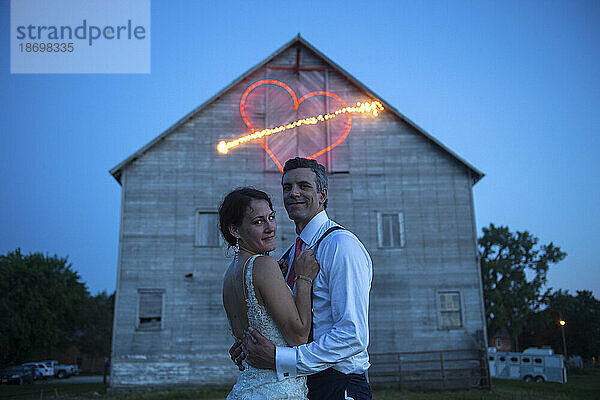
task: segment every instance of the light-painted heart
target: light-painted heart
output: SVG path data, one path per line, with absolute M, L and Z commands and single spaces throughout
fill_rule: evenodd
M 240 111 L 242 119 L 251 132 L 255 132 L 256 130 L 246 114 L 246 101 L 251 92 L 258 87 L 264 85 L 276 85 L 288 92 L 291 97 L 293 109 L 298 110 L 301 104 L 306 100 L 314 96 L 326 96 L 332 98 L 342 105 L 343 108 L 347 107 L 346 102 L 334 93 L 327 91 L 316 91 L 308 93 L 298 99 L 294 91 L 287 85 L 281 81 L 270 79 L 265 79 L 256 82 L 247 88 L 243 94 L 240 103 Z M 352 116 L 347 112 L 347 122 L 344 130 L 341 136 L 333 143 L 323 148 L 306 158 L 310 159 L 314 159 L 328 152 L 343 142 L 350 132 L 352 124 Z M 264 139 L 260 139 L 259 142 L 266 152 L 277 166 L 281 173 L 283 173 L 283 167 L 280 161 L 266 143 Z

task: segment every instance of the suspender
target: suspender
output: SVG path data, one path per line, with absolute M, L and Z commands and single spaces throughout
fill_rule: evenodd
M 340 226 L 334 226 L 332 227 L 331 227 L 325 232 L 323 234 L 317 241 L 314 245 L 310 246 L 309 249 L 312 248 L 316 257 L 316 252 L 322 240 L 332 232 L 336 230 L 344 229 L 346 229 Z M 292 248 L 292 246 L 290 246 L 281 258 L 282 259 L 287 259 Z
M 313 248 L 314 250 L 315 256 L 319 245 L 324 238 L 328 235 L 334 231 L 342 229 L 346 229 L 341 226 L 334 226 L 330 228 L 317 240 L 317 242 L 312 246 L 308 248 Z

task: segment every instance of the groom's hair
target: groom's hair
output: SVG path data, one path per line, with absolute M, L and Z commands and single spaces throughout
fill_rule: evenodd
M 220 230 L 224 238 L 230 246 L 235 246 L 236 239 L 229 230 L 229 225 L 241 226 L 243 219 L 249 207 L 252 200 L 263 200 L 267 202 L 272 212 L 273 208 L 271 200 L 267 193 L 256 189 L 252 187 L 243 187 L 234 190 L 225 196 L 219 208 L 219 222 Z
M 283 168 L 282 183 L 283 185 L 283 175 L 290 170 L 301 168 L 308 168 L 312 170 L 315 174 L 315 182 L 317 191 L 321 192 L 322 189 L 328 187 L 328 179 L 325 171 L 325 167 L 314 160 L 298 157 L 291 159 L 287 160 Z M 327 199 L 324 204 L 324 209 L 326 209 L 328 201 Z

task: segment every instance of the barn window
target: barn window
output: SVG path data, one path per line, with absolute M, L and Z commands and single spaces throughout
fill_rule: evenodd
M 458 328 L 462 327 L 460 293 L 456 291 L 457 292 L 440 292 L 439 294 L 441 322 L 441 328 L 445 329 Z
M 137 326 L 138 330 L 158 330 L 162 329 L 163 311 L 163 307 L 164 289 L 138 289 L 138 317 Z
M 218 214 L 215 212 L 197 211 L 196 219 L 196 223 L 195 246 L 200 247 L 220 247 L 219 239 Z
M 383 248 L 399 248 L 404 247 L 404 228 L 403 213 L 395 212 L 377 213 L 378 229 L 378 247 Z

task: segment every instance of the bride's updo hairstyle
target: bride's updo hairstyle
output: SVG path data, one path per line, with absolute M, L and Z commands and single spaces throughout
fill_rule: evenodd
M 270 197 L 264 192 L 251 187 L 243 187 L 235 190 L 226 195 L 219 208 L 219 220 L 220 230 L 224 239 L 226 240 L 230 247 L 235 246 L 236 242 L 236 238 L 229 232 L 229 226 L 232 225 L 239 227 L 242 223 L 243 219 L 252 200 L 263 200 L 267 202 L 271 210 L 274 211 Z

